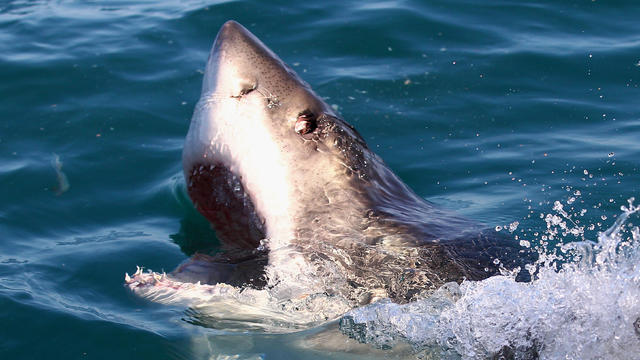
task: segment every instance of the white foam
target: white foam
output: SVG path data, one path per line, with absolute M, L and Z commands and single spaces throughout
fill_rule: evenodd
M 214 327 L 232 331 L 243 331 L 256 330 L 272 333 L 292 332 L 313 327 L 337 319 L 352 307 L 349 302 L 341 297 L 325 293 L 322 286 L 308 274 L 308 268 L 298 273 L 277 271 L 270 266 L 266 269 L 270 280 L 263 290 L 246 287 L 236 287 L 221 283 L 213 285 L 177 281 L 169 275 L 146 271 L 140 268 L 132 275 L 125 274 L 125 285 L 139 296 L 160 303 L 188 307 L 196 322 L 208 327 Z M 286 258 L 290 252 L 283 252 L 279 257 Z
M 435 353 L 439 356 L 469 359 L 486 359 L 508 349 L 515 352 L 515 358 L 568 359 L 636 359 L 640 353 L 640 260 L 640 231 L 637 227 L 624 230 L 624 223 L 630 215 L 638 211 L 640 207 L 633 206 L 632 199 L 612 227 L 599 235 L 598 242 L 583 241 L 563 246 L 559 255 L 549 252 L 543 253 L 533 271 L 537 270 L 534 282 L 518 284 L 510 274 L 490 278 L 483 281 L 448 284 L 427 298 L 405 305 L 382 302 L 351 311 L 341 321 L 343 331 L 353 337 L 380 347 L 389 347 L 400 341 L 408 341 L 418 352 Z M 571 233 L 572 225 L 568 225 L 562 209 L 556 205 L 555 210 L 561 215 L 545 217 L 549 226 L 546 236 Z M 559 268 L 557 260 L 569 253 L 574 254 L 573 259 Z

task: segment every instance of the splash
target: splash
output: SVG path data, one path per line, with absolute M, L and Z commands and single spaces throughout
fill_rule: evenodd
M 256 331 L 272 333 L 287 333 L 314 327 L 338 318 L 354 306 L 341 296 L 330 294 L 320 289 L 327 288 L 311 276 L 303 271 L 296 273 L 279 273 L 277 267 L 269 266 L 267 270 L 270 282 L 262 290 L 249 287 L 238 287 L 220 283 L 213 285 L 180 281 L 168 274 L 145 271 L 139 267 L 133 275 L 125 274 L 125 285 L 137 295 L 158 303 L 188 307 L 186 321 L 206 327 L 220 329 L 227 331 Z M 276 254 L 293 260 L 294 256 L 286 249 L 280 249 Z
M 431 295 L 410 304 L 400 305 L 384 301 L 351 311 L 340 320 L 342 332 L 353 338 L 380 348 L 391 348 L 399 342 L 407 342 L 412 345 L 417 354 L 426 357 L 476 359 L 496 358 L 587 359 L 635 359 L 640 352 L 640 265 L 640 229 L 625 224 L 630 215 L 640 211 L 640 206 L 634 206 L 632 197 L 611 227 L 598 235 L 597 242 L 586 240 L 551 246 L 550 241 L 541 241 L 540 258 L 536 264 L 526 268 L 536 279 L 529 283 L 517 283 L 513 274 L 503 271 L 503 275 L 476 282 L 448 283 Z M 561 203 L 554 203 L 554 213 L 542 217 L 548 226 L 543 239 L 549 240 L 568 235 L 584 237 L 584 228 L 578 225 L 564 209 Z

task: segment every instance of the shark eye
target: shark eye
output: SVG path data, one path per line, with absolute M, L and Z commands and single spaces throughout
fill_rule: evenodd
M 306 110 L 298 114 L 298 117 L 294 129 L 298 134 L 303 135 L 310 133 L 315 130 L 316 126 L 316 116 L 308 110 Z

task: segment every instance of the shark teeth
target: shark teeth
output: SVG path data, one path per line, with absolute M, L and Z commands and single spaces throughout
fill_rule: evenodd
M 241 290 L 225 284 L 212 285 L 197 283 L 182 282 L 172 279 L 171 276 L 163 272 L 159 273 L 148 270 L 145 272 L 141 267 L 137 267 L 136 271 L 132 276 L 125 272 L 125 286 L 138 295 L 153 301 L 169 304 L 174 304 L 184 302 L 189 305 L 200 304 L 204 304 L 227 293 L 238 293 L 242 292 Z

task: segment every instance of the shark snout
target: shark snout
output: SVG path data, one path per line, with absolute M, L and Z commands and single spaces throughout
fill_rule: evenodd
M 248 33 L 246 29 L 240 24 L 237 22 L 233 20 L 227 20 L 221 27 L 219 31 L 217 36 L 220 37 L 229 37 L 230 35 L 239 34 L 246 34 Z
M 232 46 L 234 42 L 242 41 L 246 41 L 250 34 L 244 27 L 235 21 L 229 20 L 223 24 L 218 32 L 214 45 L 212 49 L 213 53 L 223 50 L 227 46 Z
M 243 26 L 233 20 L 229 20 L 222 25 L 217 35 L 207 63 L 205 78 L 203 84 L 203 94 L 214 93 L 218 96 L 227 96 L 238 99 L 258 88 L 260 78 L 277 79 L 287 75 L 282 63 L 265 45 Z

